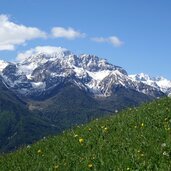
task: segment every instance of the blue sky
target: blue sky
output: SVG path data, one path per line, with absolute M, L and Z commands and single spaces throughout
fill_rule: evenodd
M 107 59 L 111 63 L 121 66 L 128 71 L 129 74 L 144 72 L 153 76 L 159 76 L 161 75 L 171 80 L 170 68 L 171 64 L 171 0 L 128 0 L 64 0 L 60 1 L 54 0 L 18 0 L 12 1 L 10 0 L 0 1 L 0 13 L 1 15 L 0 20 L 0 59 L 11 61 L 15 60 L 16 56 L 20 53 L 39 46 L 60 46 L 68 49 L 77 54 L 87 53 L 88 54 L 94 54 Z M 8 30 L 6 30 L 7 25 L 10 25 Z M 24 28 L 20 28 L 22 24 Z

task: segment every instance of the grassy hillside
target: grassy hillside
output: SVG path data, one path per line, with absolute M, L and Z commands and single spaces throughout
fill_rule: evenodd
M 109 117 L 105 119 L 96 120 L 84 126 L 78 127 L 72 130 L 65 132 L 59 136 L 50 138 L 46 138 L 31 146 L 28 146 L 14 153 L 6 155 L 0 157 L 0 170 L 3 171 L 9 170 L 14 171 L 27 171 L 31 170 L 35 171 L 50 171 L 54 170 L 67 171 L 86 171 L 90 170 L 103 171 L 117 170 L 115 171 L 136 170 L 140 171 L 149 170 L 155 171 L 156 170 L 166 171 L 171 170 L 171 99 L 165 98 L 142 106 L 138 108 L 129 109 L 115 116 Z

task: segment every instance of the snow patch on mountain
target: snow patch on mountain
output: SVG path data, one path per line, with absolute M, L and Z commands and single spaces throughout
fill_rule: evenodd
M 0 60 L 0 72 L 2 72 L 2 71 L 9 63 L 2 60 Z
M 98 82 L 102 81 L 104 78 L 108 76 L 111 71 L 109 70 L 103 70 L 101 71 L 93 72 L 87 71 L 87 72 L 89 75 L 90 76 L 94 79 L 92 80 L 96 80 Z
M 46 87 L 46 83 L 44 82 L 33 82 L 31 83 L 33 88 L 38 89 L 45 89 Z
M 157 89 L 167 94 L 171 93 L 171 80 L 169 80 L 163 77 L 150 77 L 149 75 L 142 73 L 134 75 L 129 75 L 130 78 L 134 81 L 143 82 L 143 83 L 156 88 Z

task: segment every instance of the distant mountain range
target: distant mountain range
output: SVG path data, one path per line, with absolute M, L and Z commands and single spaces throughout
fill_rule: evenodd
M 128 76 L 134 81 L 143 82 L 143 83 L 148 85 L 154 87 L 160 91 L 161 91 L 167 95 L 171 95 L 171 80 L 169 80 L 163 77 L 150 77 L 149 75 L 142 73 L 141 74 L 131 75 Z
M 162 77 L 154 78 L 144 74 L 131 75 L 129 76 L 126 71 L 122 68 L 118 66 L 113 65 L 109 63 L 105 60 L 93 55 L 87 55 L 85 54 L 78 56 L 72 53 L 68 50 L 63 48 L 58 47 L 55 50 L 47 52 L 37 52 L 34 54 L 25 58 L 23 61 L 16 63 L 12 63 L 0 61 L 0 71 L 3 78 L 5 84 L 11 89 L 16 91 L 20 94 L 29 97 L 34 98 L 38 98 L 40 97 L 45 98 L 46 94 L 48 94 L 55 88 L 64 82 L 71 82 L 78 87 L 90 93 L 96 97 L 107 97 L 111 96 L 112 92 L 112 87 L 118 85 L 143 93 L 147 95 L 155 97 L 158 95 L 160 96 L 160 91 L 167 94 L 171 93 L 171 81 L 167 80 Z
M 111 114 L 128 107 L 136 106 L 142 103 L 161 97 L 169 95 L 171 92 L 171 81 L 161 78 L 152 78 L 144 74 L 130 75 L 122 68 L 109 63 L 105 60 L 93 55 L 87 55 L 85 54 L 78 56 L 66 49 L 58 47 L 56 47 L 44 52 L 44 51 L 37 52 L 24 58 L 19 62 L 10 62 L 0 61 L 0 85 L 2 89 L 0 92 L 1 98 L 0 107 L 0 138 L 4 141 L 0 141 L 1 151 L 7 151 L 26 143 L 30 143 L 46 135 L 49 135 L 60 132 L 75 125 L 87 122 L 95 118 Z M 8 132 L 9 129 L 16 131 Z M 16 111 L 14 104 L 18 107 Z M 8 101 L 3 100 L 8 97 Z M 10 127 L 6 127 L 7 122 Z M 13 107 L 7 108 L 8 105 Z M 6 107 L 3 106 L 5 102 Z M 19 125 L 17 128 L 14 126 Z M 4 88 L 6 93 L 4 94 Z

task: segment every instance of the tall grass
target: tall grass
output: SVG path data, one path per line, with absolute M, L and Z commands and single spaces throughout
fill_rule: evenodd
M 66 171 L 86 171 L 90 170 L 99 171 L 126 171 L 133 170 L 142 171 L 147 170 L 154 171 L 156 170 L 167 171 L 171 170 L 171 99 L 165 98 L 142 106 L 138 108 L 128 109 L 120 113 L 116 116 L 105 118 L 98 120 L 98 119 L 86 125 L 77 127 L 58 136 L 49 138 L 45 138 L 33 145 L 21 149 L 16 152 L 9 154 L 0 157 L 0 171 L 51 171 L 55 170 Z

